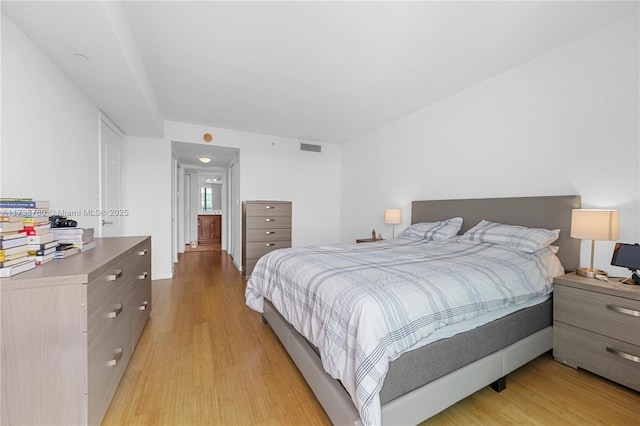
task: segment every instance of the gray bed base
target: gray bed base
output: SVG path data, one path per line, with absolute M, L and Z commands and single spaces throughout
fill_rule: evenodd
M 552 327 L 549 326 L 433 381 L 382 405 L 382 424 L 387 425 L 403 425 L 416 424 L 434 415 L 488 385 L 502 380 L 509 373 L 546 352 L 552 348 Z M 415 201 L 412 205 L 412 223 L 440 220 L 460 215 L 464 219 L 463 232 L 483 219 L 504 223 L 551 229 L 561 229 L 560 239 L 556 243 L 560 248 L 558 255 L 567 271 L 575 270 L 579 262 L 579 241 L 569 238 L 571 209 L 580 207 L 580 196 L 537 197 L 422 201 Z M 305 339 L 289 324 L 285 321 L 269 302 L 265 300 L 264 319 L 274 331 L 332 421 L 336 425 L 361 425 L 361 419 L 349 395 L 338 381 L 330 377 L 324 370 L 319 357 Z
M 506 347 L 469 364 L 382 405 L 382 425 L 414 425 L 434 415 L 488 385 L 502 379 L 509 373 L 546 352 L 552 349 L 552 327 L 548 326 Z M 362 425 L 359 415 L 349 395 L 339 382 L 325 372 L 320 359 L 312 347 L 277 311 L 269 301 L 265 300 L 263 317 L 278 337 L 334 425 Z

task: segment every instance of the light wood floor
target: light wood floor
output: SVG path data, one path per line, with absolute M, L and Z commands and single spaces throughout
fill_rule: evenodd
M 153 303 L 152 314 L 113 401 L 102 425 L 329 425 L 330 421 L 269 327 L 262 324 L 260 314 L 251 311 L 244 303 L 245 282 L 225 252 L 210 250 L 182 254 L 173 279 L 153 282 Z M 510 424 L 555 425 L 583 424 L 640 425 L 640 394 L 594 375 L 559 364 L 548 353 L 509 375 L 506 390 L 500 393 L 485 388 L 423 423 L 423 425 L 505 425 Z

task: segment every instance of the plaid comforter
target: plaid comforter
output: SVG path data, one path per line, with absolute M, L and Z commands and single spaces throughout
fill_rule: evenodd
M 381 416 L 379 394 L 389 363 L 407 351 L 419 346 L 421 340 L 439 328 L 515 304 L 523 304 L 532 299 L 552 292 L 552 277 L 563 273 L 563 269 L 552 248 L 545 248 L 533 254 L 513 250 L 489 243 L 465 242 L 456 239 L 439 242 L 408 238 L 397 238 L 374 243 L 330 245 L 276 250 L 261 258 L 252 272 L 245 293 L 247 305 L 258 312 L 263 312 L 263 297 L 268 298 L 285 318 L 320 351 L 324 369 L 333 377 L 340 380 L 349 393 L 365 425 L 381 424 Z

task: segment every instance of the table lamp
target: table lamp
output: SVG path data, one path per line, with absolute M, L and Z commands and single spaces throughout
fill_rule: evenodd
M 385 216 L 384 214 L 386 224 L 392 224 L 393 226 L 393 236 L 395 239 L 395 225 L 401 223 L 401 209 L 397 208 L 393 208 L 395 209 L 385 209 Z
M 576 271 L 577 275 L 593 278 L 597 275 L 606 275 L 606 272 L 598 269 L 594 269 L 594 256 L 595 240 L 606 240 L 608 241 L 617 240 L 619 228 L 618 219 L 618 210 L 589 209 L 572 209 L 571 232 L 571 237 L 581 239 L 592 239 L 591 248 L 590 268 L 581 267 Z

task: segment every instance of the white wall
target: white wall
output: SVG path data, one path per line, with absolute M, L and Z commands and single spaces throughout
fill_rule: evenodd
M 165 137 L 174 141 L 206 144 L 202 140 L 203 133 L 211 133 L 215 139 L 210 144 L 240 149 L 240 200 L 287 200 L 293 202 L 292 229 L 292 246 L 333 243 L 338 242 L 340 237 L 340 170 L 341 146 L 322 142 L 322 153 L 304 152 L 299 149 L 300 140 L 273 136 L 166 121 L 165 126 Z
M 2 197 L 30 197 L 41 200 L 49 200 L 53 210 L 78 221 L 79 226 L 98 228 L 98 217 L 87 215 L 70 215 L 70 211 L 82 211 L 98 208 L 99 126 L 99 110 L 7 17 L 3 15 L 1 40 L 2 70 L 2 94 L 0 164 L 0 193 Z
M 172 195 L 171 186 L 171 171 L 172 163 L 171 146 L 169 140 L 127 136 L 124 145 L 124 154 L 126 158 L 124 178 L 127 186 L 125 197 L 124 208 L 128 209 L 129 214 L 126 218 L 126 225 L 127 235 L 150 235 L 152 239 L 152 279 L 163 279 L 172 277 L 172 252 L 171 199 Z
M 620 241 L 636 242 L 640 240 L 639 112 L 638 81 L 639 70 L 638 17 L 632 17 L 593 33 L 465 90 L 438 103 L 350 141 L 344 148 L 342 155 L 342 241 L 352 241 L 358 237 L 368 237 L 373 227 L 390 236 L 392 227 L 383 223 L 383 209 L 393 207 L 403 208 L 403 224 L 396 228 L 401 230 L 410 223 L 410 200 L 577 194 L 581 195 L 583 207 L 620 209 Z M 596 267 L 623 274 L 610 266 L 613 242 L 597 242 Z M 583 241 L 582 264 L 587 266 L 589 245 Z

